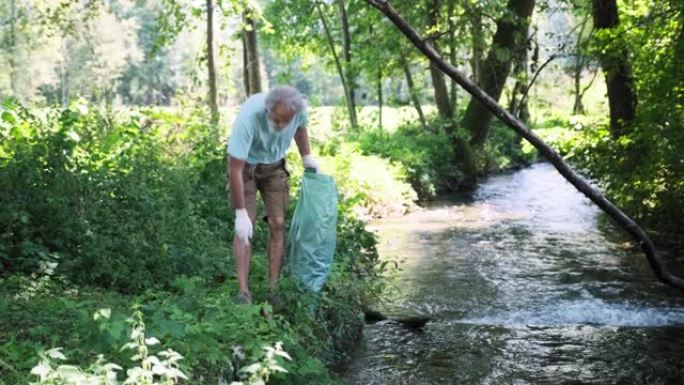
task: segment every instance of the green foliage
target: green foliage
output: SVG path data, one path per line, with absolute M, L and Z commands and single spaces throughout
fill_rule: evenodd
M 454 164 L 454 149 L 448 136 L 441 130 L 427 131 L 415 123 L 408 123 L 391 132 L 372 130 L 365 131 L 352 139 L 358 140 L 360 149 L 366 154 L 377 154 L 401 165 L 408 181 L 416 192 L 421 200 L 430 200 L 439 195 L 450 194 L 458 190 L 463 180 L 463 175 Z M 483 173 L 500 170 L 529 163 L 533 159 L 533 155 L 524 153 L 520 144 L 520 138 L 509 129 L 498 124 L 493 124 L 489 139 L 481 153 L 477 154 L 480 169 Z M 432 127 L 439 127 L 439 121 L 432 121 Z
M 566 131 L 555 130 L 554 138 L 560 150 L 582 168 L 601 185 L 612 199 L 649 230 L 660 244 L 667 247 L 680 247 L 684 226 L 681 220 L 684 210 L 681 199 L 684 194 L 684 165 L 681 154 L 684 144 L 684 69 L 681 64 L 684 59 L 684 23 L 682 17 L 684 10 L 680 2 L 666 1 L 656 10 L 647 6 L 647 1 L 621 4 L 621 11 L 624 15 L 618 28 L 602 31 L 597 37 L 600 50 L 617 51 L 624 49 L 631 53 L 630 57 L 638 98 L 637 117 L 627 134 L 616 139 L 610 136 L 603 117 L 593 127 L 589 121 L 573 119 L 560 122 L 560 127 L 566 126 Z
M 406 176 L 402 167 L 376 155 L 362 155 L 358 144 L 336 140 L 331 140 L 322 149 L 322 158 L 325 169 L 332 170 L 340 192 L 349 200 L 343 204 L 354 207 L 365 214 L 375 217 L 381 217 L 391 214 L 403 214 L 412 208 L 417 197 L 413 189 L 409 183 L 405 182 Z
M 487 142 L 485 144 L 482 152 L 478 154 L 478 161 L 480 164 L 478 168 L 481 172 L 486 173 L 501 171 L 507 169 L 528 165 L 535 160 L 536 156 L 535 152 L 525 151 L 523 147 L 523 141 L 518 134 L 497 120 L 492 122 L 492 124 Z
M 453 150 L 448 137 L 440 132 L 427 132 L 418 125 L 410 124 L 401 127 L 392 133 L 375 130 L 370 130 L 360 135 L 358 139 L 361 150 L 365 153 L 378 154 L 396 163 L 402 164 L 407 176 L 407 180 L 413 187 L 421 199 L 429 199 L 435 197 L 439 193 L 450 191 L 461 177 L 461 173 L 453 166 L 450 160 L 454 159 Z
M 172 385 L 181 380 L 187 380 L 187 376 L 178 368 L 179 362 L 184 357 L 170 349 L 159 351 L 156 355 L 151 353 L 151 349 L 161 342 L 155 337 L 146 338 L 145 325 L 142 312 L 136 307 L 132 317 L 127 320 L 131 325 L 132 329 L 130 333 L 129 342 L 124 345 L 122 350 L 133 350 L 135 354 L 129 359 L 138 362 L 138 366 L 132 367 L 126 371 L 126 378 L 122 384 L 141 385 Z M 119 383 L 117 380 L 118 372 L 124 368 L 114 363 L 106 362 L 104 355 L 99 355 L 97 361 L 85 370 L 76 365 L 58 364 L 58 361 L 63 361 L 67 359 L 62 352 L 62 348 L 53 348 L 39 354 L 40 362 L 31 370 L 31 374 L 38 377 L 39 381 L 31 384 L 40 385 L 56 385 L 109 384 L 113 385 Z M 93 317 L 95 321 L 109 318 L 112 311 L 106 307 L 97 311 Z
M 184 356 L 180 366 L 191 384 L 240 380 L 239 367 L 261 361 L 261 369 L 271 366 L 262 348 L 279 340 L 294 359 L 283 364 L 289 375 L 273 374 L 270 381 L 287 384 L 332 382 L 325 365 L 344 359 L 361 335 L 361 303 L 382 290 L 380 278 L 386 267 L 378 261 L 374 237 L 356 216 L 359 205 L 389 201 L 388 197 L 378 197 L 371 176 L 359 177 L 353 170 L 367 164 L 363 156 L 345 151 L 324 156 L 325 166 L 336 170 L 342 193 L 339 209 L 338 246 L 331 278 L 320 296 L 304 292 L 288 278 L 281 279 L 281 290 L 288 306 L 270 318 L 262 316 L 273 311 L 263 300 L 267 294 L 266 280 L 251 279 L 257 302 L 253 305 L 234 305 L 232 299 L 235 289 L 230 243 L 234 219 L 225 192 L 225 151 L 202 111 L 190 110 L 181 115 L 158 109 L 116 113 L 78 100 L 66 108 L 28 109 L 12 101 L 5 101 L 0 112 L 0 260 L 2 267 L 0 278 L 2 324 L 0 328 L 0 377 L 14 383 L 27 383 L 30 369 L 38 363 L 35 352 L 63 345 L 65 355 L 79 363 L 89 362 L 94 354 L 102 354 L 113 362 L 125 362 L 127 354 L 119 349 L 127 340 L 125 311 L 133 304 L 141 302 L 147 331 Z M 266 239 L 265 225 L 258 221 L 251 272 L 254 277 L 266 275 L 267 259 L 262 252 Z M 397 179 L 402 174 L 392 167 L 381 180 L 402 188 L 410 204 L 411 188 Z M 299 159 L 291 159 L 294 206 L 301 170 Z M 106 305 L 112 311 L 94 322 L 91 315 Z M 376 157 L 368 159 L 382 169 L 388 163 Z
M 229 253 L 230 213 L 225 202 L 225 190 L 217 185 L 216 179 L 225 180 L 223 174 L 217 178 L 210 170 L 215 163 L 213 155 L 221 159 L 220 150 L 203 154 L 204 163 L 196 163 L 192 151 L 184 156 L 171 153 L 169 140 L 147 122 L 144 113 L 120 118 L 81 103 L 75 103 L 65 109 L 46 109 L 34 114 L 16 105 L 5 104 L 3 112 L 7 118 L 3 121 L 2 170 L 0 177 L 0 204 L 2 215 L 0 258 L 6 272 L 34 272 L 40 261 L 58 261 L 58 271 L 74 282 L 110 287 L 125 292 L 138 292 L 152 285 L 167 286 L 174 275 L 219 276 L 227 273 L 226 257 Z

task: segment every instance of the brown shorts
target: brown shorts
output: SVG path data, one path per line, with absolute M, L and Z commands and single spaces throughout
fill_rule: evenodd
M 246 208 L 249 215 L 253 222 L 256 220 L 256 194 L 258 189 L 264 202 L 267 217 L 284 217 L 286 213 L 289 200 L 289 174 L 284 159 L 280 161 L 272 164 L 261 164 L 255 165 L 245 164 L 243 171 L 243 182 Z

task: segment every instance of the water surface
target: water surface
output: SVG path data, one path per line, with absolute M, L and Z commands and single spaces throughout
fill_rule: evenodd
M 573 189 L 549 164 L 538 164 L 533 167 L 509 174 L 492 177 L 482 183 L 471 201 L 441 205 L 401 218 L 384 220 L 374 225 L 380 239 L 379 249 L 383 259 L 403 261 L 402 270 L 394 280 L 384 302 L 374 305 L 390 315 L 425 314 L 433 318 L 420 333 L 390 322 L 367 325 L 362 346 L 344 374 L 344 383 L 362 385 L 393 384 L 684 384 L 684 295 L 656 280 L 645 259 L 596 207 Z

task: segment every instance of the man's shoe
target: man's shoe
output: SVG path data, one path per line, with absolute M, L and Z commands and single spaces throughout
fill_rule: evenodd
M 242 291 L 237 294 L 236 294 L 234 298 L 234 302 L 237 304 L 251 304 L 252 302 L 252 296 L 250 292 L 246 291 Z
M 267 302 L 270 304 L 274 311 L 280 310 L 280 309 L 284 308 L 285 303 L 282 297 L 279 293 L 274 290 L 269 290 L 267 297 Z

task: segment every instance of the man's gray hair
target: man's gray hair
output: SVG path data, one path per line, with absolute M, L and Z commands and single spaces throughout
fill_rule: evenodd
M 270 113 L 278 104 L 285 104 L 293 113 L 298 113 L 304 109 L 306 105 L 302 96 L 296 88 L 289 86 L 276 86 L 267 93 L 265 101 L 266 110 Z

